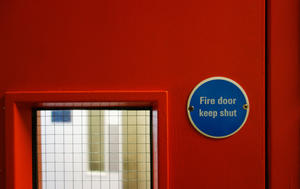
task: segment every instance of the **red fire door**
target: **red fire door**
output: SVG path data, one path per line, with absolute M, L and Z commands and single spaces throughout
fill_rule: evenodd
M 105 174 L 98 170 L 84 177 L 84 158 L 90 160 L 89 156 L 79 156 L 81 163 L 79 167 L 80 179 L 90 178 L 90 187 L 100 177 L 102 184 L 109 177 L 117 178 L 117 189 L 126 189 L 125 181 L 129 181 L 146 179 L 146 184 L 137 184 L 130 188 L 177 189 L 215 189 L 219 188 L 238 189 L 264 189 L 266 184 L 265 100 L 265 2 L 260 0 L 201 1 L 197 0 L 179 1 L 164 0 L 158 1 L 108 0 L 100 1 L 30 1 L 16 1 L 0 2 L 1 58 L 2 65 L 0 79 L 1 104 L 4 108 L 1 113 L 3 131 L 1 135 L 4 144 L 1 169 L 1 188 L 44 188 L 48 186 L 67 188 L 66 185 L 57 184 L 55 179 L 63 171 L 63 178 L 67 178 L 67 171 L 75 172 L 76 140 L 74 135 L 71 152 L 67 152 L 67 147 L 63 145 L 63 150 L 56 148 L 48 153 L 60 152 L 63 158 L 62 162 L 51 162 L 49 156 L 43 155 L 43 149 L 33 145 L 39 138 L 39 124 L 48 123 L 37 119 L 38 116 L 53 115 L 47 111 L 71 110 L 70 115 L 86 115 L 83 119 L 90 120 L 88 116 L 96 114 L 103 117 L 104 123 L 98 130 L 87 130 L 88 126 L 82 126 L 80 131 L 100 132 L 102 128 L 110 133 L 108 137 L 124 134 L 124 124 L 120 130 L 110 131 L 112 122 L 106 115 L 121 115 L 123 124 L 125 117 L 142 114 L 151 118 L 147 125 L 149 129 L 149 143 L 142 142 L 148 149 L 145 154 L 150 153 L 148 168 L 135 170 L 147 170 L 145 178 L 136 172 L 125 178 L 126 173 L 119 170 L 131 170 L 123 164 L 119 164 L 112 168 L 103 166 L 103 170 L 118 170 L 119 176 L 113 173 Z M 245 110 L 246 121 L 232 133 L 210 137 L 201 132 L 190 121 L 187 111 L 187 105 L 192 91 L 199 83 L 213 77 L 223 78 L 237 85 L 246 96 L 241 107 Z M 128 147 L 126 156 L 131 153 L 128 142 L 118 146 L 118 162 L 125 162 L 124 146 Z M 69 123 L 55 123 L 55 117 L 47 119 L 51 123 L 61 125 L 54 128 L 67 132 L 70 127 Z M 78 141 L 92 153 L 98 153 L 88 145 L 84 146 L 84 141 L 102 141 L 101 137 L 91 140 L 82 136 Z M 66 163 L 67 153 L 72 154 L 74 167 L 68 170 Z M 221 103 L 235 104 L 235 98 L 222 96 Z M 234 117 L 239 114 L 233 110 L 229 111 L 223 109 L 222 115 Z M 84 182 L 77 186 L 74 181 L 76 174 L 72 172 L 72 188 L 83 187 Z M 213 103 L 212 98 L 203 97 L 203 103 Z M 70 122 L 71 118 L 59 118 L 57 122 Z M 58 171 L 63 165 L 63 170 L 58 173 L 50 170 L 52 165 Z M 89 164 L 86 169 L 94 167 L 101 167 L 101 164 Z M 54 136 L 54 143 L 66 139 Z M 113 189 L 110 181 L 103 188 Z M 208 111 L 202 115 L 218 115 Z M 138 126 L 131 125 L 138 135 Z M 222 91 L 222 87 L 214 87 L 215 91 Z M 75 125 L 70 134 L 76 135 Z M 192 104 L 188 111 L 196 110 Z M 103 146 L 112 153 L 113 148 Z M 111 162 L 113 156 L 105 158 Z M 43 168 L 44 161 L 50 163 Z M 52 183 L 43 185 L 44 180 Z M 124 140 L 117 136 L 116 141 Z M 49 172 L 42 172 L 47 167 Z M 92 109 L 97 112 L 87 112 Z M 138 146 L 133 153 L 138 152 Z M 141 143 L 135 142 L 136 147 Z M 65 180 L 58 180 L 66 184 Z

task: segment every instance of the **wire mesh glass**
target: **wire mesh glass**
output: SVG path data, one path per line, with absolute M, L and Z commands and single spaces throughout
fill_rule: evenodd
M 36 157 L 38 186 L 35 188 L 52 189 L 151 189 L 152 175 L 152 150 L 151 139 L 152 135 L 151 130 L 151 110 L 82 110 L 38 110 L 36 113 L 36 126 L 37 152 Z

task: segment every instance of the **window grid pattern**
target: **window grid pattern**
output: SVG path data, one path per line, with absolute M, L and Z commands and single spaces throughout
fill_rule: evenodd
M 71 116 L 72 118 L 70 122 L 53 122 L 51 115 L 52 110 L 37 110 L 37 127 L 36 131 L 37 137 L 37 178 L 39 182 L 37 188 L 50 189 L 145 189 L 151 189 L 152 185 L 152 150 L 151 139 L 152 135 L 150 118 L 151 110 L 71 110 Z

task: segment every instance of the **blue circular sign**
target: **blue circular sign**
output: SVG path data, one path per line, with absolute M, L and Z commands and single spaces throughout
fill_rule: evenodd
M 187 106 L 187 110 L 189 118 L 194 127 L 201 133 L 206 136 L 214 138 L 223 138 L 228 137 L 239 131 L 246 121 L 249 113 L 249 102 L 246 94 L 242 87 L 237 83 L 229 78 L 221 77 L 213 77 L 205 80 L 198 84 L 193 90 L 189 97 Z

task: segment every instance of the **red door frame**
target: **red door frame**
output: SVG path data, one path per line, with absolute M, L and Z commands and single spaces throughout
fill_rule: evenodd
M 153 107 L 153 113 L 153 183 L 154 189 L 161 188 L 169 188 L 168 131 L 167 91 L 99 91 L 87 92 L 83 91 L 55 92 L 8 92 L 5 96 L 5 119 L 6 131 L 5 135 L 6 155 L 6 188 L 13 188 L 32 189 L 32 119 L 32 108 L 51 107 L 126 107 L 130 106 L 139 107 Z
M 268 123 L 268 177 L 269 188 L 274 189 L 281 189 L 285 188 L 296 189 L 300 188 L 300 110 L 300 60 L 299 56 L 300 52 L 300 0 L 267 0 L 267 69 L 268 73 L 267 80 L 267 107 L 268 113 L 267 117 Z

